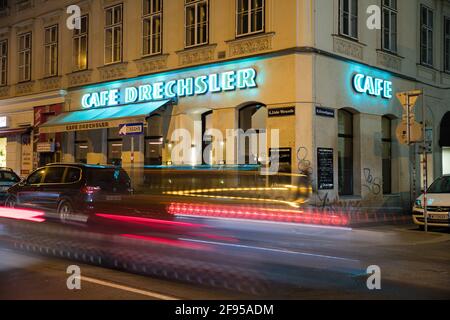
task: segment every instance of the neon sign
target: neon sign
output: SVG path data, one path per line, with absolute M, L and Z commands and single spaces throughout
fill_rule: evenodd
M 393 93 L 392 82 L 378 78 L 373 77 L 358 73 L 353 76 L 353 87 L 355 91 L 362 94 L 366 94 L 370 96 L 381 97 L 385 99 L 390 99 L 393 97 Z
M 255 88 L 258 86 L 256 81 L 257 75 L 256 69 L 251 68 L 237 70 L 195 77 L 184 78 L 165 82 L 155 82 L 153 83 L 127 87 L 120 89 L 107 90 L 99 92 L 90 93 L 83 95 L 81 102 L 83 109 L 113 106 L 124 104 L 140 103 L 160 100 L 204 95 L 208 93 L 216 93 Z

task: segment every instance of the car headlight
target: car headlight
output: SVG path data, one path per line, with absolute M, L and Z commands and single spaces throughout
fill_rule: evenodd
M 421 199 L 420 201 L 419 199 L 415 201 L 415 206 L 420 209 L 422 209 L 422 204 Z

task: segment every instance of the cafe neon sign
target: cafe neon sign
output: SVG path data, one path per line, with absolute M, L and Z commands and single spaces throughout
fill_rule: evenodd
M 354 90 L 359 93 L 364 94 L 375 97 L 381 97 L 385 99 L 392 99 L 393 93 L 392 82 L 382 79 L 369 76 L 362 74 L 358 73 L 353 76 L 352 82 Z
M 162 81 L 141 85 L 90 93 L 83 95 L 82 100 L 82 107 L 85 109 L 114 106 L 125 104 L 141 103 L 145 102 L 194 96 L 200 96 L 209 93 L 216 93 L 255 88 L 257 87 L 257 73 L 255 69 L 251 68 L 232 71 L 179 79 L 166 82 Z

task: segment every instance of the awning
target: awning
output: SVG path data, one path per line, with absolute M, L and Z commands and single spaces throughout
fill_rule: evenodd
M 132 122 L 143 121 L 154 112 L 171 102 L 171 100 L 165 100 L 161 101 L 115 107 L 99 108 L 63 113 L 47 122 L 39 127 L 39 133 L 53 133 L 60 132 L 79 131 L 118 127 L 122 124 L 126 124 Z
M 32 127 L 31 126 L 27 126 L 27 127 L 16 128 L 10 129 L 1 129 L 0 132 L 0 138 L 4 138 L 6 137 L 20 135 L 29 133 L 32 131 Z

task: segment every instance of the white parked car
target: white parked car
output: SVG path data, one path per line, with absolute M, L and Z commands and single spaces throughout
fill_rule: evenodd
M 427 194 L 428 225 L 432 227 L 450 227 L 450 175 L 446 175 L 436 180 L 429 188 Z M 421 195 L 416 201 L 413 210 L 413 217 L 414 223 L 422 227 L 425 225 L 423 195 Z

